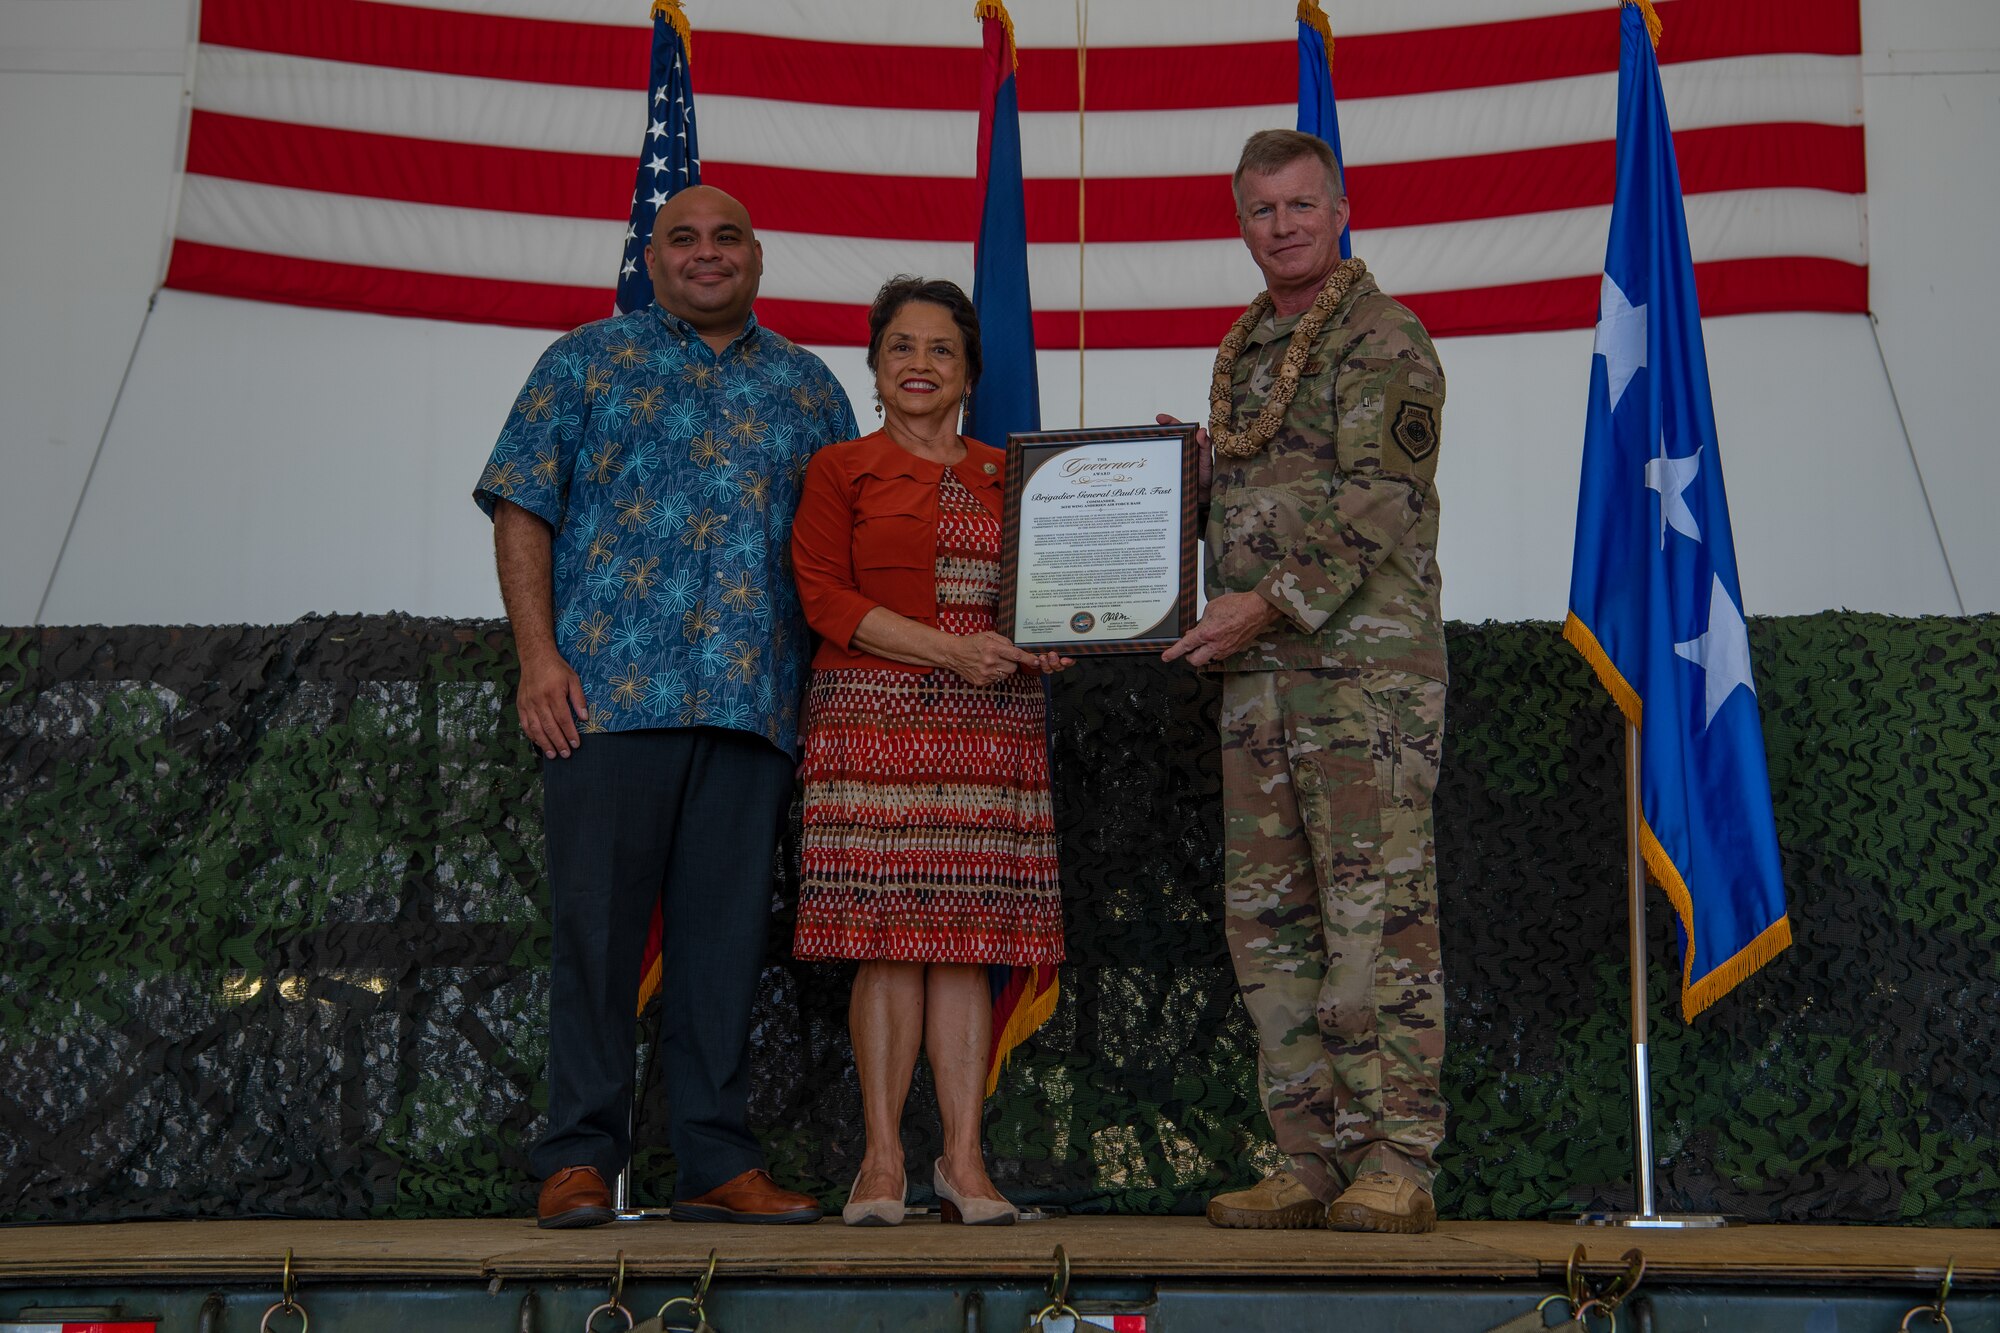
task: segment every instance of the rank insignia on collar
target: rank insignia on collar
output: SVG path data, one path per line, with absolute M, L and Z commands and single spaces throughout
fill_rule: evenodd
M 1414 401 L 1406 401 L 1401 404 L 1391 427 L 1391 435 L 1406 455 L 1414 462 L 1423 462 L 1438 448 L 1438 435 L 1435 410 L 1430 404 Z

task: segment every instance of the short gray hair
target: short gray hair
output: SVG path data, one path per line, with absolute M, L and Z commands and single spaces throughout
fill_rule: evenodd
M 1344 196 L 1344 175 L 1341 163 L 1331 147 L 1319 137 L 1298 130 L 1270 129 L 1256 132 L 1245 142 L 1232 178 L 1232 192 L 1239 211 L 1242 203 L 1241 184 L 1246 172 L 1262 174 L 1277 170 L 1303 158 L 1311 157 L 1319 161 L 1326 174 L 1331 198 L 1336 200 Z

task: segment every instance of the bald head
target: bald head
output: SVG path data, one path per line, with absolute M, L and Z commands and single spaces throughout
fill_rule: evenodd
M 645 256 L 660 306 L 694 326 L 718 350 L 741 331 L 757 294 L 762 272 L 762 253 L 746 208 L 732 196 L 716 188 L 697 185 L 679 190 L 659 208 Z
M 649 241 L 657 244 L 676 223 L 692 214 L 709 212 L 731 218 L 745 234 L 754 236 L 754 230 L 747 209 L 734 197 L 714 186 L 694 185 L 682 189 L 669 198 L 658 210 Z

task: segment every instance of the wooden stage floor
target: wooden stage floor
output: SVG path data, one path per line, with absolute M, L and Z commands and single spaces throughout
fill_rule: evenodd
M 1327 1232 L 1257 1232 L 1216 1230 L 1199 1218 L 1069 1217 L 999 1229 L 946 1226 L 929 1217 L 892 1229 L 852 1229 L 830 1219 L 813 1226 L 716 1226 L 647 1221 L 576 1231 L 539 1231 L 530 1220 L 137 1222 L 0 1228 L 0 1284 L 276 1282 L 288 1247 L 304 1282 L 594 1280 L 610 1278 L 621 1251 L 631 1278 L 689 1278 L 715 1249 L 719 1277 L 776 1279 L 1047 1280 L 1055 1246 L 1064 1246 L 1077 1280 L 1242 1281 L 1534 1282 L 1559 1287 L 1566 1262 L 1579 1242 L 1587 1247 L 1586 1273 L 1607 1277 L 1624 1269 L 1618 1257 L 1635 1246 L 1646 1256 L 1647 1280 L 1782 1286 L 1857 1283 L 1934 1286 L 1951 1260 L 1957 1289 L 2000 1288 L 2000 1231 L 1758 1225 L 1701 1232 L 1610 1230 L 1550 1222 L 1445 1222 L 1430 1236 L 1394 1237 Z

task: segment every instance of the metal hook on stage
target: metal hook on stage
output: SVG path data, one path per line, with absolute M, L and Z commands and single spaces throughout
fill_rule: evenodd
M 1059 1243 L 1054 1250 L 1053 1257 L 1055 1266 L 1048 1286 L 1049 1302 L 1033 1315 L 1028 1326 L 1031 1331 L 1048 1329 L 1049 1320 L 1067 1316 L 1073 1329 L 1080 1325 L 1080 1315 L 1068 1302 L 1071 1276 L 1070 1264 L 1065 1248 Z
M 602 1314 L 622 1315 L 625 1321 L 624 1329 L 628 1331 L 634 1327 L 635 1321 L 633 1313 L 621 1303 L 626 1271 L 625 1253 L 621 1248 L 617 1253 L 616 1270 L 609 1292 L 609 1299 L 604 1303 L 592 1309 L 586 1317 L 584 1333 L 596 1333 L 596 1319 Z
M 298 1333 L 306 1333 L 309 1328 L 309 1317 L 304 1307 L 296 1298 L 296 1280 L 293 1264 L 293 1251 L 289 1246 L 285 1253 L 281 1284 L 281 1300 L 267 1309 L 260 1322 L 259 1333 L 271 1333 L 270 1322 L 273 1316 L 280 1313 L 296 1316 L 300 1322 Z
M 690 1296 L 671 1298 L 662 1305 L 647 1327 L 664 1327 L 669 1311 L 678 1308 L 685 1308 L 694 1321 L 697 1333 L 719 1333 L 706 1314 L 704 1303 L 716 1272 L 718 1260 L 717 1251 L 712 1248 L 709 1254 L 706 1270 L 695 1282 Z
M 1589 1299 L 1581 1267 L 1586 1258 L 1585 1247 L 1580 1243 L 1575 1246 L 1567 1263 L 1565 1272 L 1567 1297 L 1574 1316 Z
M 1597 1299 L 1602 1308 L 1615 1314 L 1616 1309 L 1637 1290 L 1643 1280 L 1646 1265 L 1642 1251 L 1635 1248 L 1626 1252 L 1622 1257 L 1627 1266 L 1626 1271 L 1611 1282 Z
M 1950 1292 L 1955 1266 L 1955 1258 L 1949 1258 L 1936 1298 L 1932 1304 L 1917 1306 L 1906 1313 L 1899 1327 L 1899 1333 L 1907 1333 L 1912 1319 L 1920 1313 L 1928 1315 L 1933 1323 L 1942 1325 L 1944 1333 L 1952 1333 L 1951 1321 L 1945 1312 L 1945 1305 Z

